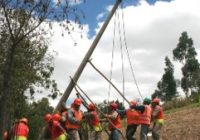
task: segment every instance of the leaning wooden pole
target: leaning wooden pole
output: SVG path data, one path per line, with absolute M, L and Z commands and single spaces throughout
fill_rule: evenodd
M 106 28 L 115 12 L 117 9 L 122 0 L 116 0 L 116 1 L 109 15 L 101 28 L 92 44 L 91 45 L 89 49 L 81 63 L 74 75 L 73 78 L 74 81 L 77 82 L 79 78 L 82 73 L 82 72 L 91 56 L 97 45 Z M 64 93 L 57 105 L 54 111 L 54 112 L 59 111 L 60 111 L 62 107 L 62 103 L 66 101 L 71 93 L 72 89 L 73 91 L 74 84 L 71 80 L 70 83 L 69 83 L 67 88 Z M 42 138 L 45 132 L 45 130 L 44 130 L 39 137 L 38 140 L 42 140 Z
M 82 72 L 91 56 L 98 43 L 106 28 L 110 21 L 118 6 L 122 0 L 116 0 L 116 2 L 111 11 L 107 19 L 101 28 L 95 39 L 91 45 L 89 49 L 81 63 L 74 76 L 73 75 L 73 79 L 76 83 L 77 82 Z M 62 105 L 62 102 L 65 102 L 68 98 L 74 86 L 74 84 L 71 80 L 70 82 L 62 97 L 57 105 L 57 108 L 56 106 L 55 111 L 60 110 Z

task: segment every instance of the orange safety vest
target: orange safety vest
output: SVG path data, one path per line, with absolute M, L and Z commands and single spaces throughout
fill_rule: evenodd
M 158 115 L 154 118 L 156 119 L 164 119 L 164 115 L 163 108 L 159 105 L 158 105 L 154 108 L 156 109 L 160 110 L 159 111 Z
M 150 106 L 149 105 L 145 105 L 145 109 L 143 113 L 140 113 L 139 118 L 139 124 L 145 124 L 149 125 L 151 121 L 151 114 L 152 110 Z
M 14 135 L 17 136 L 21 136 L 28 137 L 29 129 L 27 125 L 23 123 L 20 122 L 18 125 L 15 125 L 14 130 Z
M 69 120 L 67 117 L 66 125 L 65 125 L 67 129 L 79 129 L 80 127 L 80 125 L 79 124 L 75 124 L 69 121 Z M 83 117 L 83 115 L 82 111 L 78 111 L 72 108 L 73 113 L 75 118 L 77 119 L 75 120 L 81 121 Z
M 99 125 L 100 121 L 99 122 L 99 118 L 96 111 L 92 111 L 91 113 L 93 114 L 93 119 L 89 120 L 90 125 L 94 126 Z
M 121 119 L 119 113 L 115 119 L 111 119 L 111 122 L 115 125 L 113 126 L 110 122 L 109 125 L 109 130 L 111 131 L 115 129 L 116 128 L 121 128 Z M 114 113 L 114 112 L 113 111 L 113 113 Z
M 128 109 L 127 111 L 126 109 L 127 123 L 128 125 L 137 124 L 139 124 L 139 112 L 133 109 Z

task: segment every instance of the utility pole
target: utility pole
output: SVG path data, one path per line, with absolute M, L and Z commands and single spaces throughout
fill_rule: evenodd
M 90 47 L 84 58 L 78 68 L 73 77 L 74 82 L 77 82 L 88 61 L 90 58 L 98 43 L 105 30 L 111 19 L 118 7 L 122 0 L 116 0 L 116 1 L 109 15 L 101 28 L 93 42 Z M 72 89 L 73 91 L 74 85 L 74 84 L 72 80 L 71 80 L 69 84 L 68 85 L 68 86 L 60 100 L 55 109 L 54 112 L 59 111 L 60 111 L 62 107 L 62 103 L 66 101 L 71 93 Z M 46 131 L 46 129 L 44 129 L 38 139 L 38 140 L 42 140 L 42 138 L 43 136 Z
M 81 63 L 73 77 L 74 82 L 77 82 L 82 72 L 91 56 L 98 43 L 106 28 L 115 12 L 122 0 L 116 0 L 116 2 L 111 11 L 108 17 L 101 28 L 95 39 L 91 45 L 89 49 Z M 70 82 L 62 97 L 57 105 L 55 109 L 55 111 L 60 110 L 62 106 L 62 103 L 66 101 L 68 98 L 72 90 L 73 90 L 74 84 L 71 80 Z

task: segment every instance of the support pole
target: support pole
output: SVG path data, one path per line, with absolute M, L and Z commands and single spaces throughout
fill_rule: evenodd
M 99 69 L 95 67 L 93 63 L 89 60 L 90 61 L 88 61 L 93 68 L 103 77 L 106 81 L 110 83 L 113 87 L 122 97 L 130 106 L 131 104 L 130 103 L 125 97 L 113 83 L 101 72 L 98 70 Z
M 80 91 L 84 94 L 91 103 L 95 105 L 96 108 L 103 116 L 104 114 L 95 104 L 89 97 L 80 87 L 75 81 L 73 81 L 73 79 L 71 80 L 74 82 L 75 86 L 77 86 Z M 120 133 L 123 139 L 126 140 L 126 138 L 121 131 L 117 128 L 115 126 L 110 119 L 106 117 L 106 118 L 111 125 L 117 129 Z
M 85 104 L 84 107 L 88 109 L 88 104 L 83 96 L 81 95 L 75 85 L 76 93 L 77 91 L 76 95 L 77 93 L 77 97 L 81 98 L 81 99 L 84 103 Z M 108 136 L 109 136 L 109 133 L 106 129 L 105 131 Z

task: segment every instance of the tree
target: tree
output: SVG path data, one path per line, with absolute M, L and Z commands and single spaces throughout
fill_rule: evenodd
M 193 46 L 193 42 L 192 38 L 189 38 L 186 31 L 181 34 L 181 36 L 179 39 L 179 43 L 178 43 L 176 48 L 173 51 L 174 60 L 177 61 L 181 62 L 183 66 L 182 67 L 182 74 L 183 76 L 181 80 L 181 86 L 185 93 L 188 98 L 189 91 L 191 94 L 192 92 L 196 92 L 200 90 L 199 84 L 200 72 L 200 65 L 197 59 L 196 60 L 197 53 L 194 47 Z
M 53 106 L 52 108 L 49 104 L 49 102 L 47 98 L 43 98 L 42 100 L 35 102 L 34 102 L 29 105 L 29 109 L 26 114 L 26 115 L 29 119 L 29 128 L 30 126 L 29 140 L 35 140 L 37 139 L 39 134 L 41 133 L 42 127 L 43 126 L 45 125 L 44 119 L 43 119 L 46 113 L 51 113 L 53 110 Z
M 52 89 L 51 95 L 54 99 L 58 93 L 57 86 L 53 79 L 52 81 L 50 77 L 53 71 L 53 55 L 48 52 L 48 39 L 45 35 L 49 33 L 49 30 L 45 29 L 45 25 L 49 25 L 51 29 L 53 21 L 63 21 L 59 23 L 62 28 L 69 32 L 74 29 L 71 25 L 70 19 L 74 17 L 75 21 L 80 24 L 79 15 L 76 7 L 72 7 L 68 2 L 62 3 L 59 0 L 57 4 L 50 0 L 24 0 L 20 1 L 12 0 L 0 0 L 0 45 L 0 113 L 1 118 L 0 121 L 0 136 L 3 136 L 3 132 L 15 117 L 15 110 L 24 103 L 26 98 L 24 95 L 25 91 L 33 95 L 35 92 L 34 87 L 39 86 Z M 4 138 L 0 137 L 0 140 Z
M 152 98 L 158 97 L 162 99 L 161 100 L 165 101 L 169 101 L 174 97 L 177 95 L 177 88 L 176 81 L 174 77 L 174 67 L 169 58 L 167 57 L 165 57 L 165 62 L 166 68 L 164 68 L 165 73 L 163 75 L 161 81 L 158 82 L 157 87 L 158 89 L 152 94 Z

